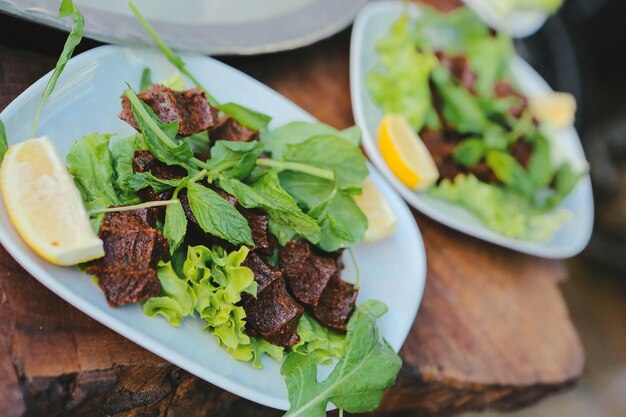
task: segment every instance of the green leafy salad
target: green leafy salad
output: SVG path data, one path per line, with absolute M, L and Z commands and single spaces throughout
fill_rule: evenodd
M 403 116 L 425 144 L 439 171 L 439 180 L 427 190 L 430 196 L 464 207 L 475 215 L 489 228 L 508 237 L 533 241 L 549 240 L 557 229 L 571 217 L 571 213 L 557 207 L 574 188 L 584 173 L 576 171 L 570 162 L 556 162 L 554 145 L 550 140 L 555 129 L 548 123 L 537 118 L 527 97 L 520 91 L 511 71 L 511 63 L 515 53 L 510 37 L 492 31 L 470 9 L 463 7 L 448 13 L 441 13 L 424 5 L 415 19 L 405 14 L 395 21 L 387 34 L 378 41 L 376 48 L 380 60 L 367 76 L 367 86 L 374 101 L 387 113 Z
M 131 80 L 123 94 L 120 116 L 138 131 L 122 139 L 107 133 L 91 133 L 72 144 L 66 162 L 99 238 L 103 241 L 105 257 L 80 265 L 81 270 L 93 275 L 112 307 L 141 302 L 145 315 L 162 318 L 177 327 L 186 319 L 203 320 L 205 330 L 236 359 L 261 369 L 264 355 L 283 362 L 281 372 L 286 379 L 291 405 L 288 416 L 323 416 L 329 402 L 348 412 L 365 412 L 376 408 L 385 390 L 393 385 L 402 361 L 378 331 L 377 319 L 388 310 L 380 301 L 368 300 L 355 307 L 359 286 L 340 279 L 342 251 L 362 241 L 369 221 L 354 200 L 369 172 L 360 147 L 360 130 L 355 127 L 340 131 L 321 123 L 293 122 L 270 130 L 271 117 L 235 103 L 221 103 L 187 69 L 183 60 L 165 45 L 132 3 L 128 4 L 177 72 L 167 80 L 153 84 L 150 69 L 145 68 L 140 80 Z M 71 0 L 63 0 L 59 16 L 74 16 L 74 26 L 38 109 L 33 128 L 36 133 L 38 116 L 83 32 L 83 16 Z M 336 362 L 335 368 L 324 381 L 317 381 L 318 364 Z M 6 133 L 0 121 L 0 152 L 6 152 Z M 187 90 L 182 74 L 195 85 Z

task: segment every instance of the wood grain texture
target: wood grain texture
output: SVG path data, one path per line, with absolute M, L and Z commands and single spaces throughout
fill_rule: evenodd
M 573 385 L 582 371 L 584 357 L 578 336 L 572 326 L 558 286 L 566 276 L 561 263 L 526 256 L 473 239 L 414 213 L 424 238 L 429 263 L 427 284 L 421 309 L 401 353 L 404 363 L 397 385 L 389 391 L 376 415 L 445 415 L 464 410 L 489 408 L 514 409 Z M 19 267 L 4 249 L 0 249 L 0 416 L 100 416 L 278 416 L 282 413 L 255 405 L 200 380 L 153 355 L 92 320 L 51 293 Z M 352 125 L 348 77 L 348 31 L 320 43 L 294 51 L 257 57 L 224 59 L 270 86 L 323 121 L 339 128 Z M 62 34 L 0 15 L 0 110 L 51 67 L 63 42 Z M 95 42 L 85 42 L 83 49 L 95 46 Z

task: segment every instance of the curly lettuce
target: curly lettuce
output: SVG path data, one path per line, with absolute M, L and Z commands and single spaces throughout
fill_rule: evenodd
M 563 209 L 547 212 L 535 208 L 527 201 L 515 194 L 493 185 L 482 182 L 472 175 L 458 175 L 453 182 L 446 179 L 440 183 L 438 187 L 434 187 L 428 192 L 431 196 L 462 206 L 474 214 L 489 228 L 507 237 L 539 242 L 549 240 L 560 227 L 571 218 L 571 213 Z

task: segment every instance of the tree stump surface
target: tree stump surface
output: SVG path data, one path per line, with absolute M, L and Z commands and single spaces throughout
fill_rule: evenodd
M 420 310 L 401 353 L 404 364 L 395 387 L 389 390 L 376 415 L 446 415 L 468 410 L 494 408 L 507 410 L 522 407 L 575 384 L 583 369 L 584 356 L 578 335 L 573 327 L 558 284 L 567 277 L 562 262 L 534 258 L 483 242 L 441 225 L 414 211 L 414 215 L 423 235 L 428 261 L 427 282 Z M 197 378 L 159 358 L 89 318 L 42 286 L 0 248 L 0 415 L 6 417 L 29 416 L 185 416 L 281 416 L 282 412 L 253 404 Z M 353 124 L 349 88 L 348 62 L 349 30 L 327 40 L 295 51 L 252 57 L 231 57 L 223 60 L 270 86 L 324 122 L 341 129 Z M 59 32 L 0 15 L 0 109 L 4 109 L 16 96 L 53 67 L 66 36 Z M 96 46 L 95 42 L 85 40 L 80 51 Z

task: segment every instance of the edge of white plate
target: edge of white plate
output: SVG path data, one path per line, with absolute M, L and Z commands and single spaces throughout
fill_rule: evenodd
M 195 363 L 146 334 L 135 329 L 121 320 L 109 315 L 99 316 L 92 314 L 92 305 L 84 299 L 75 297 L 62 286 L 57 283 L 57 279 L 42 266 L 30 261 L 28 253 L 10 244 L 13 239 L 4 227 L 0 227 L 0 242 L 10 255 L 29 273 L 50 290 L 70 304 L 99 322 L 158 356 L 167 356 L 167 361 L 221 388 L 257 403 L 270 407 L 285 410 L 289 408 L 289 400 L 257 392 L 253 389 L 235 382 L 208 369 L 203 368 L 199 370 L 194 367 Z M 381 190 L 391 205 L 398 210 L 397 216 L 409 219 L 406 226 L 411 229 L 418 245 L 415 261 L 421 265 L 417 276 L 420 282 L 417 298 L 412 316 L 415 317 L 420 307 L 426 280 L 426 257 L 423 240 L 420 231 L 407 205 L 385 181 L 372 165 L 367 164 L 373 179 L 377 185 L 382 186 Z M 116 51 L 130 49 L 125 47 L 106 45 L 84 52 L 68 61 L 68 68 L 79 65 L 84 61 L 92 60 Z M 214 65 L 221 66 L 237 73 L 271 93 L 277 95 L 300 111 L 304 120 L 315 120 L 312 116 L 283 96 L 248 75 L 213 58 L 203 56 L 199 58 L 208 60 Z M 51 75 L 52 71 L 34 83 L 9 104 L 0 114 L 3 118 L 11 115 L 27 97 L 29 92 L 43 87 Z M 412 322 L 407 324 L 406 328 L 399 340 L 403 341 L 393 344 L 393 349 L 399 352 L 414 322 Z
M 360 59 L 364 46 L 363 40 L 365 31 L 370 20 L 375 18 L 380 13 L 401 13 L 405 10 L 419 11 L 419 6 L 412 4 L 408 5 L 398 1 L 386 1 L 377 3 L 370 3 L 361 9 L 355 20 L 351 38 L 350 53 L 350 78 L 351 98 L 354 117 L 357 124 L 363 132 L 363 145 L 371 161 L 393 187 L 412 206 L 429 217 L 446 226 L 460 231 L 471 236 L 520 252 L 548 259 L 562 259 L 574 256 L 582 251 L 590 240 L 593 228 L 593 216 L 594 212 L 591 182 L 589 175 L 582 179 L 573 192 L 583 192 L 585 196 L 586 211 L 589 215 L 585 222 L 577 240 L 572 242 L 568 246 L 554 247 L 541 243 L 537 243 L 509 238 L 488 229 L 484 226 L 478 227 L 450 221 L 449 216 L 443 215 L 398 180 L 383 160 L 375 143 L 375 132 L 370 131 L 367 125 L 363 102 L 359 99 L 365 86 L 365 74 L 361 73 Z M 516 64 L 521 66 L 522 71 L 530 73 L 548 89 L 551 90 L 548 84 L 522 58 L 516 57 Z M 573 150 L 578 155 L 584 157 L 581 143 L 575 130 L 571 127 L 571 132 L 577 137 L 577 144 Z

